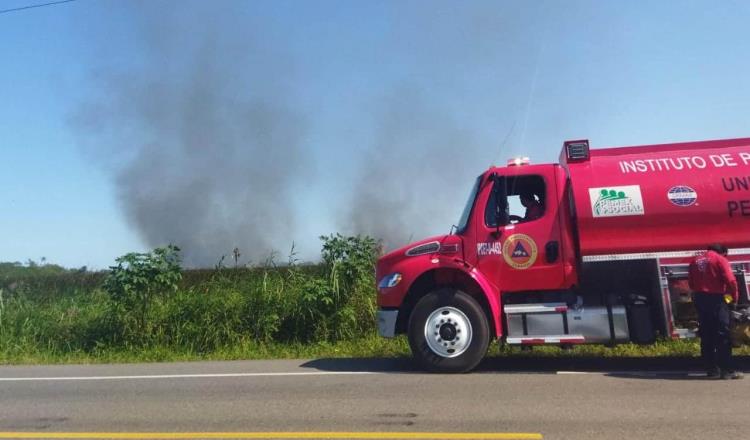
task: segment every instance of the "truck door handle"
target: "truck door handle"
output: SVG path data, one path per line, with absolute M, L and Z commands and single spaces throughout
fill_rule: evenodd
M 548 241 L 545 246 L 545 258 L 547 263 L 554 263 L 558 259 L 559 255 L 559 243 L 556 241 Z

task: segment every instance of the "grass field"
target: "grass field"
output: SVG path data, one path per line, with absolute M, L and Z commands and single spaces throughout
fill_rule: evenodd
M 314 265 L 299 266 L 293 257 L 282 267 L 271 262 L 261 267 L 182 270 L 177 265 L 171 268 L 173 278 L 163 277 L 164 271 L 119 271 L 121 278 L 113 281 L 114 269 L 111 273 L 67 269 L 47 264 L 0 263 L 0 364 L 117 362 L 345 357 L 389 357 L 410 355 L 404 336 L 389 340 L 377 337 L 375 327 L 375 298 L 373 265 L 378 254 L 376 241 L 367 238 L 331 236 L 323 238 L 322 263 Z M 530 352 L 492 344 L 489 356 L 629 356 L 696 356 L 700 350 L 696 341 L 665 341 L 649 346 L 626 344 L 610 348 L 599 346 L 579 346 L 567 351 L 554 347 L 538 347 Z M 128 270 L 137 267 L 136 259 L 123 266 Z M 748 347 L 736 349 L 737 354 L 750 354 Z M 148 285 L 148 279 L 158 280 Z
M 177 249 L 162 248 L 146 254 L 129 254 L 119 259 L 108 272 L 70 270 L 48 264 L 0 263 L 0 363 L 129 361 L 185 359 L 242 359 L 312 356 L 317 354 L 358 356 L 404 354 L 404 341 L 384 341 L 375 336 L 375 297 L 373 269 L 379 250 L 375 241 L 366 237 L 323 237 L 322 262 L 316 265 L 299 265 L 293 254 L 281 266 L 271 260 L 262 266 L 192 270 L 180 270 Z

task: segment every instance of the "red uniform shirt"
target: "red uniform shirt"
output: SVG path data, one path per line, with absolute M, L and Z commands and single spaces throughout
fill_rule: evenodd
M 694 292 L 698 292 L 716 294 L 730 294 L 736 303 L 738 300 L 738 291 L 736 279 L 726 258 L 716 252 L 708 250 L 705 254 L 696 256 L 689 266 L 689 286 Z
M 528 221 L 537 219 L 543 216 L 544 210 L 539 202 L 533 201 L 526 209 L 525 215 L 524 217 L 524 221 Z

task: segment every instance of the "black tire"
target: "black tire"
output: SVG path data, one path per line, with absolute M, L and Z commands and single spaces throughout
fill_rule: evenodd
M 481 306 L 470 295 L 455 289 L 440 289 L 426 295 L 418 301 L 410 316 L 408 328 L 408 338 L 412 353 L 416 361 L 428 371 L 440 373 L 465 373 L 476 367 L 486 354 L 490 338 L 488 320 Z M 447 320 L 452 316 L 457 323 L 454 328 L 445 326 L 451 326 L 450 322 L 441 325 L 441 315 L 445 315 Z M 460 350 L 449 353 L 452 347 L 451 342 L 465 344 Z M 461 341 L 459 337 L 468 333 L 469 337 Z M 434 326 L 427 329 L 429 319 Z M 470 325 L 466 328 L 465 319 Z M 434 338 L 428 342 L 427 337 Z

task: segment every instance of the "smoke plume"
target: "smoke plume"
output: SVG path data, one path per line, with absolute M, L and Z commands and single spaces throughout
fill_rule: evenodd
M 306 255 L 315 256 L 317 242 L 309 236 L 337 232 L 366 234 L 382 240 L 387 250 L 428 235 L 447 232 L 458 219 L 473 179 L 486 164 L 488 142 L 480 142 L 473 134 L 471 108 L 463 104 L 446 108 L 446 94 L 438 101 L 433 92 L 449 90 L 458 78 L 455 67 L 479 62 L 480 52 L 463 50 L 473 45 L 456 43 L 456 39 L 484 41 L 489 38 L 463 35 L 477 21 L 472 13 L 457 26 L 449 14 L 425 15 L 417 5 L 410 16 L 422 17 L 424 27 L 448 28 L 450 32 L 436 43 L 429 34 L 418 33 L 410 45 L 400 46 L 392 62 L 407 65 L 402 75 L 422 81 L 394 79 L 384 82 L 373 76 L 356 83 L 336 80 L 367 73 L 367 64 L 351 66 L 333 49 L 328 53 L 338 69 L 320 70 L 329 60 L 311 59 L 296 45 L 297 53 L 286 47 L 296 41 L 264 12 L 253 11 L 254 4 L 222 2 L 218 9 L 213 2 L 187 2 L 179 9 L 172 2 L 125 2 L 122 21 L 139 57 L 126 60 L 108 55 L 109 64 L 95 72 L 93 82 L 96 93 L 75 111 L 74 124 L 87 149 L 111 176 L 126 219 L 149 248 L 173 243 L 181 247 L 187 266 L 214 266 L 224 254 L 230 259 L 234 247 L 240 248 L 242 263 L 264 261 L 272 251 L 286 250 L 294 240 L 311 243 Z M 353 115 L 342 127 L 315 132 L 335 115 Z M 325 40 L 325 26 L 297 34 L 296 38 Z M 403 18 L 393 28 L 408 34 L 414 24 L 411 18 Z M 313 176 L 311 170 L 320 159 L 331 175 Z M 361 101 L 351 100 L 349 109 L 339 107 L 343 95 L 363 96 Z M 332 27 L 328 45 L 340 49 L 341 38 Z M 335 108 L 335 113 L 317 114 L 316 108 Z M 369 134 L 346 129 L 356 125 Z M 344 84 L 361 88 L 338 90 Z M 353 181 L 342 181 L 349 172 Z M 322 194 L 327 187 L 336 194 Z M 351 145 L 362 147 L 352 154 Z M 356 44 L 351 53 L 362 52 Z M 307 86 L 317 92 L 305 94 Z M 300 105 L 300 94 L 308 98 Z
M 128 221 L 139 233 L 146 245 L 157 246 L 172 243 L 182 247 L 186 264 L 190 266 L 212 266 L 238 246 L 243 261 L 265 259 L 277 245 L 291 243 L 295 220 L 289 196 L 304 175 L 302 143 L 306 121 L 302 115 L 294 111 L 285 92 L 291 69 L 282 63 L 284 55 L 248 39 L 246 28 L 223 19 L 221 28 L 207 16 L 198 29 L 185 28 L 186 19 L 173 9 L 140 3 L 128 13 L 138 27 L 143 60 L 135 60 L 125 69 L 108 68 L 96 76 L 97 94 L 79 109 L 73 119 L 88 148 L 114 176 L 118 196 Z
M 478 166 L 486 156 L 479 153 L 480 145 L 467 129 L 462 129 L 449 113 L 431 104 L 417 88 L 398 89 L 385 100 L 378 112 L 375 139 L 360 163 L 361 170 L 355 186 L 348 219 L 350 228 L 357 233 L 370 235 L 382 239 L 385 248 L 390 250 L 430 234 L 447 233 L 452 225 L 457 222 L 474 177 L 482 170 Z

